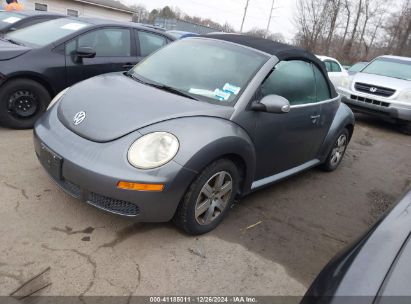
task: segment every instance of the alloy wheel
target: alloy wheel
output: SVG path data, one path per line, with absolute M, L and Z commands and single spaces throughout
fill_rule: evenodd
M 195 209 L 195 217 L 197 222 L 201 225 L 208 225 L 221 215 L 228 204 L 230 200 L 232 194 L 233 186 L 233 181 L 232 177 L 229 173 L 225 171 L 221 171 L 212 176 L 204 185 L 201 190 L 197 199 Z
M 347 145 L 347 137 L 345 134 L 341 134 L 338 139 L 334 148 L 332 152 L 331 160 L 330 161 L 332 166 L 337 166 L 341 161 L 346 149 Z

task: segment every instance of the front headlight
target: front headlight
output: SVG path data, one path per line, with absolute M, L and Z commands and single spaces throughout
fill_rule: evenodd
M 400 93 L 397 99 L 401 101 L 411 102 L 411 90 L 409 89 L 410 90 L 406 90 Z
M 173 159 L 177 153 L 179 148 L 179 143 L 177 138 L 172 134 L 165 132 L 155 132 L 146 135 L 140 138 L 133 143 L 129 149 L 128 154 L 128 160 L 130 164 L 139 169 L 151 169 L 159 167 L 167 163 Z
M 340 83 L 339 87 L 343 88 L 344 89 L 348 89 L 348 91 L 351 87 L 352 81 L 352 77 L 343 77 Z
M 52 100 L 48 106 L 47 110 L 48 110 L 56 103 L 60 100 L 69 89 L 71 87 L 69 87 L 65 89 L 55 96 Z

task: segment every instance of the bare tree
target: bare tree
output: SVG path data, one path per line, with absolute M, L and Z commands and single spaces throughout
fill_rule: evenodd
M 301 44 L 306 48 L 314 52 L 319 48 L 318 43 L 324 31 L 324 27 L 327 22 L 328 14 L 329 0 L 297 0 L 297 14 L 295 18 L 295 23 L 299 31 L 299 39 Z
M 345 0 L 344 5 L 345 10 L 347 14 L 347 16 L 345 24 L 345 29 L 342 40 L 342 44 L 344 45 L 346 37 L 347 36 L 350 23 L 351 19 L 351 4 L 350 0 Z
M 362 14 L 363 8 L 363 0 L 359 0 L 357 7 L 356 15 L 350 39 L 346 44 L 344 48 L 344 54 L 346 58 L 351 58 L 351 52 L 353 44 L 354 44 L 355 36 L 357 33 L 358 26 L 360 18 Z
M 331 18 L 330 23 L 328 34 L 326 41 L 326 49 L 330 48 L 331 41 L 333 37 L 336 27 L 338 18 L 341 10 L 342 4 L 342 0 L 330 0 L 330 6 L 329 6 Z

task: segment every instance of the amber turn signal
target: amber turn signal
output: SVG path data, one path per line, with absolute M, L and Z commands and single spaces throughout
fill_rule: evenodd
M 117 187 L 120 189 L 138 191 L 139 191 L 160 192 L 164 190 L 164 185 L 162 184 L 149 184 L 137 183 L 121 181 L 117 183 Z

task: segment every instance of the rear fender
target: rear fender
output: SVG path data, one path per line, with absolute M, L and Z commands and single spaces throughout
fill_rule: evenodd
M 353 113 L 349 107 L 343 103 L 340 103 L 339 107 L 334 117 L 333 121 L 326 137 L 321 147 L 319 155 L 319 159 L 323 162 L 325 161 L 340 133 L 344 128 L 348 128 L 350 135 L 350 140 L 354 129 L 355 122 L 355 118 Z

